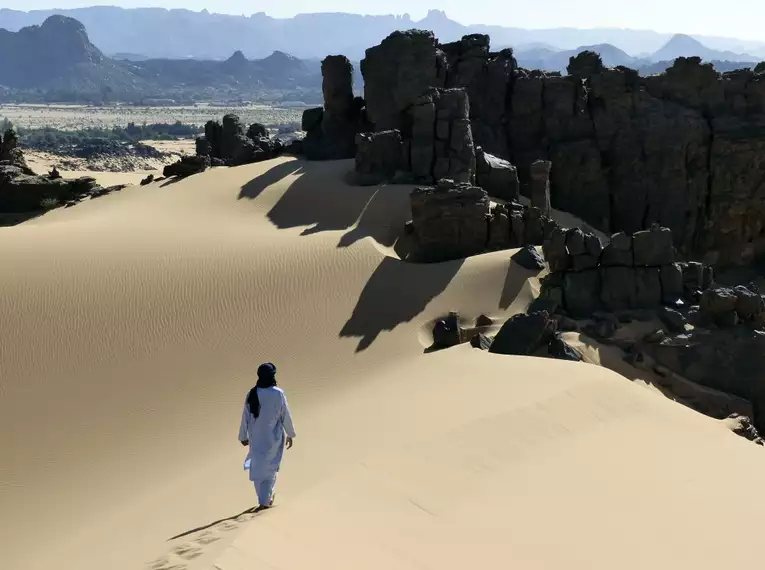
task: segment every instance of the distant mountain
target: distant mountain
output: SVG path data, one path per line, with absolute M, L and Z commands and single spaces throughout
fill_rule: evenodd
M 514 54 L 520 66 L 529 69 L 540 69 L 565 73 L 571 57 L 575 56 L 584 51 L 593 51 L 600 55 L 605 65 L 609 67 L 624 66 L 635 68 L 643 67 L 649 61 L 635 58 L 611 44 L 599 44 L 601 45 L 581 46 L 574 50 L 555 51 L 545 47 L 528 50 L 516 50 Z
M 716 61 L 758 62 L 758 58 L 750 55 L 712 49 L 706 46 L 696 39 L 690 36 L 682 34 L 677 34 L 672 37 L 664 46 L 652 54 L 651 58 L 654 62 L 667 61 L 671 61 L 679 57 L 688 57 L 697 56 L 706 61 Z
M 240 50 L 224 61 L 184 59 L 117 60 L 107 57 L 91 43 L 84 26 L 77 20 L 62 16 L 50 16 L 42 25 L 26 27 L 15 33 L 0 29 L 0 86 L 18 90 L 43 90 L 78 93 L 113 94 L 120 96 L 153 96 L 170 91 L 239 94 L 275 91 L 305 91 L 313 101 L 317 99 L 321 88 L 320 62 L 306 62 L 278 50 L 262 60 L 248 60 Z
M 541 30 L 532 30 L 492 25 L 464 25 L 448 18 L 443 11 L 431 10 L 423 20 L 415 21 L 408 15 L 370 16 L 342 13 L 300 14 L 293 18 L 279 19 L 260 13 L 249 16 L 235 16 L 175 9 L 149 8 L 127 9 L 105 6 L 63 10 L 42 10 L 26 12 L 0 9 L 0 28 L 16 31 L 23 27 L 42 23 L 49 16 L 58 14 L 75 18 L 84 24 L 94 43 L 108 54 L 129 54 L 139 50 L 143 56 L 155 58 L 224 60 L 239 49 L 247 58 L 263 58 L 277 50 L 302 58 L 321 58 L 330 54 L 344 54 L 354 61 L 362 59 L 366 49 L 378 43 L 393 31 L 414 28 L 431 29 L 442 42 L 458 40 L 463 35 L 475 33 L 489 34 L 496 49 L 510 46 L 523 51 L 530 49 L 548 49 L 552 51 L 572 51 L 579 47 L 608 44 L 630 54 L 653 53 L 662 48 L 673 36 L 646 30 L 561 28 Z M 725 38 L 697 36 L 709 49 L 733 53 L 750 53 L 765 56 L 765 43 Z M 731 55 L 716 54 L 716 59 L 740 59 Z
M 0 29 L 0 84 L 13 88 L 78 89 L 97 92 L 103 88 L 121 88 L 138 83 L 133 74 L 118 63 L 104 56 L 102 52 L 91 43 L 83 25 L 75 19 L 61 16 L 51 16 L 42 25 L 26 27 L 15 33 Z

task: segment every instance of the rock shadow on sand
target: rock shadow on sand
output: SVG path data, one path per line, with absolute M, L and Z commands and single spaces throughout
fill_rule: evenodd
M 238 198 L 255 199 L 268 187 L 289 176 L 294 176 L 285 192 L 267 215 L 270 221 L 279 229 L 305 227 L 301 235 L 312 235 L 320 232 L 350 230 L 339 239 L 338 247 L 346 247 L 365 237 L 372 237 L 383 245 L 390 246 L 394 244 L 409 216 L 409 194 L 411 188 L 390 186 L 353 186 L 352 161 L 308 161 L 298 160 L 278 164 L 242 187 Z
M 340 332 L 339 337 L 361 338 L 355 352 L 365 351 L 383 331 L 391 331 L 402 323 L 409 322 L 422 313 L 430 302 L 444 291 L 463 265 L 465 259 L 433 264 L 412 264 L 387 256 L 373 273 L 362 291 L 351 316 Z

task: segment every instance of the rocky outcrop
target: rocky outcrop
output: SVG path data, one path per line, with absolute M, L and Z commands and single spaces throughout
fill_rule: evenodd
M 517 169 L 510 162 L 496 157 L 482 150 L 479 146 L 476 150 L 476 184 L 485 189 L 490 196 L 510 201 L 517 201 L 520 197 Z
M 170 177 L 184 178 L 204 171 L 211 165 L 209 156 L 183 156 L 175 163 L 165 166 L 163 170 L 163 176 Z
M 691 381 L 751 401 L 754 409 L 754 424 L 761 433 L 765 427 L 765 379 L 762 374 L 765 364 L 765 332 L 743 325 L 709 329 L 701 328 L 675 336 L 668 337 L 660 342 L 644 346 L 643 351 L 657 363 L 681 375 Z
M 221 122 L 215 121 L 208 121 L 205 126 L 205 135 L 196 140 L 196 157 L 207 157 L 209 167 L 209 162 L 215 160 L 220 161 L 229 166 L 237 166 L 261 161 L 276 157 L 282 153 L 284 148 L 279 138 L 269 136 L 267 130 L 263 125 L 256 123 L 249 126 L 246 131 L 238 116 L 234 114 L 226 114 Z
M 307 133 L 302 146 L 302 151 L 309 160 L 332 160 L 353 158 L 356 153 L 356 134 L 364 130 L 364 100 L 353 96 L 353 66 L 347 57 L 339 55 L 325 57 L 321 64 L 324 107 L 306 110 L 303 115 L 302 128 Z
M 10 165 L 21 169 L 25 174 L 34 175 L 34 172 L 28 167 L 22 152 L 18 145 L 18 136 L 13 128 L 6 130 L 0 137 L 0 164 Z
M 610 242 L 604 248 L 596 236 L 583 233 L 580 229 L 554 230 L 542 248 L 552 272 L 544 282 L 543 296 L 557 301 L 561 307 L 575 316 L 588 316 L 600 310 L 615 312 L 637 309 L 657 309 L 663 305 L 672 305 L 685 300 L 695 300 L 701 290 L 710 286 L 712 277 L 711 270 L 698 263 L 676 263 L 671 230 L 654 225 L 650 230 L 640 231 L 631 236 L 621 233 L 613 235 Z
M 493 204 L 485 190 L 467 183 L 458 183 L 448 179 L 441 179 L 436 186 L 417 188 L 411 194 L 412 224 L 408 226 L 416 244 L 410 260 L 422 262 L 434 262 L 466 257 L 489 251 L 540 245 L 559 227 L 554 222 L 535 208 L 528 208 L 517 203 Z M 529 267 L 535 267 L 538 261 L 528 250 L 527 255 Z
M 390 130 L 376 133 L 360 133 L 356 135 L 356 143 L 357 149 L 355 159 L 356 182 L 360 185 L 374 185 L 394 180 L 397 174 L 406 169 L 406 162 L 405 149 L 399 130 Z
M 765 168 L 765 75 L 746 70 L 720 74 L 697 58 L 680 58 L 664 73 L 646 78 L 627 68 L 606 69 L 597 54 L 584 52 L 571 59 L 567 76 L 519 69 L 511 51 L 490 52 L 488 35 L 471 35 L 450 44 L 439 44 L 431 32 L 413 31 L 393 33 L 379 45 L 369 49 L 361 66 L 365 81 L 365 102 L 371 131 L 399 130 L 405 146 L 409 145 L 410 169 L 419 178 L 431 173 L 433 181 L 446 176 L 461 181 L 477 183 L 498 198 L 505 198 L 505 185 L 481 180 L 485 163 L 480 157 L 475 178 L 466 178 L 468 148 L 475 147 L 516 167 L 522 192 L 531 198 L 532 188 L 537 189 L 533 204 L 547 213 L 547 199 L 543 175 L 533 175 L 532 164 L 541 159 L 553 165 L 548 171 L 550 206 L 578 215 L 593 226 L 607 232 L 631 234 L 657 224 L 672 230 L 678 250 L 686 256 L 705 255 L 707 263 L 740 263 L 765 250 L 765 192 L 760 185 Z M 457 135 L 451 127 L 449 155 L 446 148 L 446 125 L 433 120 L 433 107 L 427 94 L 455 89 L 464 91 L 468 123 L 455 116 Z M 452 159 L 463 163 L 458 176 Z
M 38 176 L 30 173 L 28 169 L 5 162 L 0 164 L 0 213 L 21 213 L 34 212 L 80 201 L 86 197 L 95 196 L 102 190 L 91 177 L 83 177 L 76 179 L 52 179 L 47 176 Z

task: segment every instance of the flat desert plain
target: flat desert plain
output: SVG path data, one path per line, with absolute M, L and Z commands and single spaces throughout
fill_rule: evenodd
M 496 568 L 610 570 L 760 567 L 765 452 L 715 421 L 669 400 L 641 382 L 599 366 L 601 350 L 589 343 L 587 363 L 488 354 L 465 345 L 427 354 L 433 321 L 453 309 L 469 322 L 483 313 L 500 322 L 525 309 L 538 290 L 537 274 L 512 264 L 508 250 L 430 266 L 399 260 L 396 241 L 409 214 L 409 186 L 354 187 L 345 182 L 353 161 L 307 163 L 288 157 L 231 169 L 214 169 L 173 184 L 133 187 L 0 230 L 0 567 L 17 570 L 244 569 L 433 569 Z M 241 514 L 257 501 L 242 465 L 245 453 L 236 439 L 244 397 L 263 361 L 275 362 L 299 432 L 280 473 L 276 508 L 257 515 Z

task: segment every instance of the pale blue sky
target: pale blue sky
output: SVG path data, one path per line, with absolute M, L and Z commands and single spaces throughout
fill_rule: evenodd
M 377 14 L 409 14 L 416 19 L 422 18 L 430 7 L 445 10 L 449 17 L 465 24 L 483 23 L 530 28 L 569 27 L 589 28 L 600 27 L 618 27 L 695 34 L 715 35 L 765 41 L 762 23 L 765 19 L 765 0 L 731 0 L 713 3 L 709 0 L 492 0 L 485 1 L 455 0 L 386 0 L 373 2 L 356 0 L 214 0 L 121 0 L 114 4 L 126 7 L 153 6 L 199 10 L 206 8 L 210 11 L 235 14 L 249 14 L 263 12 L 275 17 L 289 17 L 302 12 L 322 12 L 335 11 Z M 94 5 L 100 2 L 89 0 L 3 0 L 2 7 L 24 10 L 47 8 L 69 8 Z

